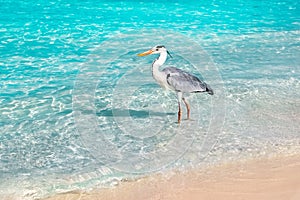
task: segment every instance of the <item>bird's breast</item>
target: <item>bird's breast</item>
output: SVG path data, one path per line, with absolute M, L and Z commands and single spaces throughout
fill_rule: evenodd
M 170 89 L 172 90 L 171 86 L 168 84 L 167 79 L 167 73 L 164 72 L 159 70 L 159 67 L 155 65 L 153 65 L 152 70 L 152 75 L 153 77 L 160 86 L 165 89 Z
M 173 90 L 173 89 L 168 83 L 166 77 L 154 76 L 153 77 L 160 86 L 165 89 Z

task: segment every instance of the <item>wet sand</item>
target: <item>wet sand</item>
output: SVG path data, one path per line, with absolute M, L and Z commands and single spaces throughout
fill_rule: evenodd
M 280 156 L 271 158 L 259 159 L 255 159 L 247 161 L 224 164 L 217 166 L 199 170 L 192 170 L 188 172 L 173 172 L 166 174 L 155 175 L 147 177 L 134 181 L 124 181 L 114 188 L 106 189 L 95 189 L 89 192 L 77 191 L 56 195 L 45 200 L 202 200 L 213 200 L 217 199 L 224 200 L 278 200 L 296 200 L 300 199 L 300 155 L 287 156 L 289 157 Z

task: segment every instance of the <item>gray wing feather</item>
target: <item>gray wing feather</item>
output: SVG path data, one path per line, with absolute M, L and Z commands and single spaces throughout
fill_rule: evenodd
M 200 79 L 193 75 L 180 69 L 173 67 L 168 67 L 163 70 L 167 75 L 167 81 L 169 85 L 173 87 L 176 91 L 186 92 L 190 93 L 195 92 L 204 92 L 210 90 L 210 87 L 204 82 L 200 80 Z

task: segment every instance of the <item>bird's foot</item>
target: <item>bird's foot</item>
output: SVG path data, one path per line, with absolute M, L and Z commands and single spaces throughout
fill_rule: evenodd
M 189 120 L 190 121 L 194 121 L 196 120 L 189 118 L 184 119 L 187 121 Z

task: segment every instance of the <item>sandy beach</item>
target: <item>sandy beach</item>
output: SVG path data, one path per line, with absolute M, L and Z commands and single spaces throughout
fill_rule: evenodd
M 171 172 L 168 174 L 160 174 L 147 177 L 134 181 L 124 181 L 114 188 L 108 189 L 96 189 L 87 192 L 79 191 L 74 191 L 53 196 L 44 200 L 192 200 L 211 199 L 246 200 L 250 199 L 257 200 L 296 200 L 300 199 L 300 155 L 294 155 L 292 156 L 279 156 L 270 158 L 256 159 L 241 162 L 228 163 L 204 169 L 194 170 L 186 172 Z

